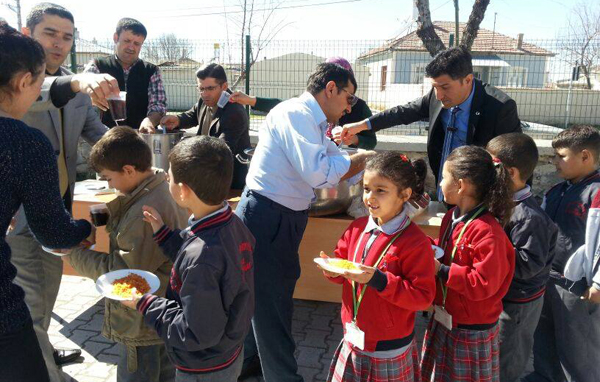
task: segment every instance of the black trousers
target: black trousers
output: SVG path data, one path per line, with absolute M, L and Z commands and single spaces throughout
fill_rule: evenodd
M 5 382 L 50 382 L 48 373 L 40 347 L 35 333 L 33 327 L 31 319 L 24 323 L 22 328 L 15 332 L 0 335 L 0 381 Z

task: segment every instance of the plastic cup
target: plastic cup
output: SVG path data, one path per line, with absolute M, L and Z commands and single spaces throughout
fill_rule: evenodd
M 124 121 L 127 117 L 126 112 L 126 98 L 127 92 L 121 91 L 118 96 L 109 96 L 108 98 L 109 108 L 111 115 L 113 119 L 116 123 Z
M 92 222 L 96 227 L 104 226 L 107 224 L 109 216 L 109 212 L 106 204 L 102 203 L 103 204 L 98 204 L 90 206 L 90 214 Z

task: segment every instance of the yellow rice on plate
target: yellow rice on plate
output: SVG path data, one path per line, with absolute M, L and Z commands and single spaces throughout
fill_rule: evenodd
M 150 291 L 150 287 L 147 281 L 142 277 L 134 273 L 130 273 L 125 277 L 117 279 L 112 283 L 113 287 L 112 292 L 113 295 L 125 298 L 132 298 L 132 289 L 135 288 L 138 294 L 144 294 Z

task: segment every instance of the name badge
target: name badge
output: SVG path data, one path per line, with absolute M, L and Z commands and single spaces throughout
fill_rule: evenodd
M 435 305 L 437 306 L 434 306 L 434 319 L 448 329 L 448 330 L 452 330 L 452 317 L 443 307 L 439 306 Z
M 359 328 L 354 322 L 346 323 L 345 329 L 346 329 L 345 337 L 346 341 L 347 341 L 360 350 L 364 350 L 365 337 L 365 333 L 361 330 Z

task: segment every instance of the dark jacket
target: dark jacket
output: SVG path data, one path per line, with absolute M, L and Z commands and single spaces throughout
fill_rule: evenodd
M 225 211 L 198 222 L 184 231 L 172 231 L 165 226 L 155 234 L 155 239 L 168 257 L 174 262 L 165 299 L 147 294 L 142 297 L 137 306 L 138 310 L 144 314 L 144 321 L 156 330 L 165 343 L 169 356 L 175 367 L 182 371 L 192 373 L 214 372 L 228 367 L 240 354 L 254 311 L 253 251 L 255 243 L 253 236 L 240 219 L 228 207 Z
M 552 266 L 552 271 L 558 276 L 563 275 L 565 265 L 570 256 L 581 246 L 585 243 L 585 234 L 588 211 L 596 194 L 600 188 L 600 173 L 596 171 L 574 185 L 566 181 L 558 184 L 553 187 L 546 193 L 542 207 L 558 227 L 558 234 L 555 253 L 555 257 Z
M 365 101 L 359 98 L 355 106 L 352 107 L 351 113 L 344 115 L 339 121 L 339 125 L 342 126 L 345 124 L 362 121 L 372 116 L 372 113 Z M 358 145 L 350 147 L 355 147 L 367 150 L 371 150 L 375 148 L 377 140 L 375 131 L 365 130 L 357 134 L 358 140 Z M 270 98 L 256 97 L 256 103 L 253 109 L 259 111 L 268 113 L 273 108 L 283 101 L 275 98 Z
M 5 239 L 5 235 L 12 218 L 22 204 L 29 226 L 35 237 L 41 244 L 50 248 L 70 248 L 76 246 L 91 233 L 91 225 L 84 220 L 74 221 L 65 208 L 59 189 L 57 160 L 50 142 L 39 130 L 31 128 L 21 121 L 6 117 L 0 112 L 0 177 L 0 194 L 3 198 L 0 204 L 0 336 L 20 330 L 32 318 L 25 303 L 23 290 L 13 282 L 18 270 L 10 262 L 11 250 Z
M 95 64 L 101 73 L 107 73 L 114 77 L 118 82 L 121 91 L 127 91 L 126 107 L 127 113 L 127 118 L 122 124 L 138 129 L 141 123 L 146 117 L 148 113 L 148 106 L 149 102 L 148 95 L 148 90 L 151 78 L 157 70 L 156 66 L 145 61 L 139 60 L 132 66 L 128 74 L 127 83 L 125 83 L 123 69 L 121 65 L 117 60 L 116 55 L 113 55 L 96 59 Z M 113 127 L 117 124 L 112 118 L 110 112 L 102 112 L 102 122 L 109 127 Z
M 541 208 L 532 195 L 525 199 L 517 202 L 510 220 L 504 229 L 515 248 L 515 274 L 504 301 L 521 303 L 531 301 L 543 295 L 548 280 L 553 259 L 558 229 L 547 214 Z
M 238 154 L 243 154 L 244 149 L 251 147 L 249 133 L 249 120 L 245 109 L 242 105 L 235 103 L 228 103 L 222 108 L 219 107 L 210 125 L 209 135 L 224 140 L 232 152 L 234 157 Z M 201 134 L 202 121 L 208 109 L 200 97 L 197 104 L 187 111 L 178 115 L 179 121 L 179 128 L 186 129 L 197 125 L 199 126 L 198 135 Z M 247 165 L 243 164 L 234 159 L 234 171 L 232 189 L 243 189 L 248 169 Z
M 469 119 L 467 138 L 467 145 L 473 145 L 485 146 L 491 139 L 502 134 L 514 132 L 521 132 L 520 122 L 518 117 L 516 103 L 507 95 L 498 89 L 488 84 L 484 84 L 479 80 L 473 79 L 474 90 Z M 398 125 L 408 124 L 422 120 L 429 120 L 429 131 L 427 147 L 429 162 L 437 181 L 442 153 L 445 134 L 441 116 L 442 103 L 436 98 L 434 88 L 428 94 L 405 105 L 397 106 L 374 116 L 369 119 L 373 130 L 376 131 Z

